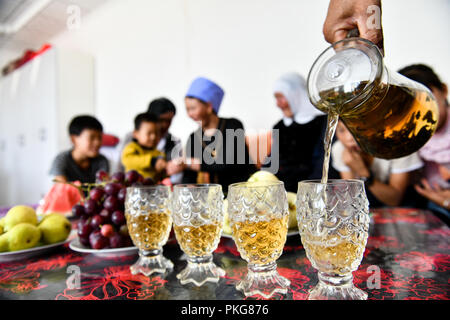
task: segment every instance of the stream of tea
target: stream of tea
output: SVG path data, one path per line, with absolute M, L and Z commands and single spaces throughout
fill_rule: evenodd
M 328 114 L 327 123 L 327 127 L 325 135 L 324 144 L 324 151 L 325 151 L 323 164 L 322 175 L 321 183 L 325 185 L 328 181 L 328 175 L 330 158 L 332 142 L 334 137 L 339 118 L 338 114 L 330 110 Z

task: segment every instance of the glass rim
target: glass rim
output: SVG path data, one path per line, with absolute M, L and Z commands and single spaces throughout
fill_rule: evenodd
M 127 190 L 136 189 L 144 189 L 142 190 L 149 189 L 169 189 L 170 191 L 170 187 L 166 185 L 160 184 L 156 184 L 158 185 L 154 185 L 146 186 L 145 185 L 139 186 L 130 186 L 126 188 Z
M 219 184 L 213 183 L 200 183 L 202 184 L 194 183 L 186 183 L 184 184 L 177 184 L 173 186 L 174 190 L 175 188 L 179 189 L 181 188 L 200 189 L 215 188 L 219 187 L 221 188 L 223 187 Z
M 231 184 L 229 186 L 228 190 L 232 189 L 233 188 L 264 188 L 272 186 L 284 186 L 284 182 L 282 181 L 260 181 L 266 184 L 262 185 L 251 185 L 259 182 L 251 182 L 245 181 L 243 182 L 239 182 Z
M 322 183 L 321 179 L 314 179 L 310 180 L 305 180 L 298 182 L 298 186 L 303 185 L 333 185 L 331 186 L 346 184 L 360 184 L 364 185 L 364 181 L 359 179 L 328 179 L 327 183 Z
M 373 91 L 376 81 L 381 77 L 381 73 L 384 68 L 383 56 L 376 44 L 366 39 L 359 37 L 351 37 L 342 39 L 333 43 L 323 50 L 320 54 L 314 61 L 308 73 L 306 83 L 309 99 L 313 105 L 316 105 L 319 100 L 314 92 L 314 84 L 312 79 L 316 77 L 318 72 L 323 65 L 323 63 L 329 59 L 330 52 L 335 52 L 349 44 L 355 44 L 355 49 L 357 45 L 361 45 L 370 50 L 374 51 L 377 60 L 379 61 L 380 67 L 375 74 L 373 79 L 367 83 L 361 92 L 344 103 L 350 103 L 360 97 L 365 97 Z M 364 101 L 358 104 L 358 105 L 364 102 Z

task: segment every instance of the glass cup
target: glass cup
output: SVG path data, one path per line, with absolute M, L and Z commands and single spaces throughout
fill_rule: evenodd
M 370 220 L 369 215 L 368 203 L 363 182 L 359 180 L 330 180 L 325 184 L 317 180 L 303 181 L 298 184 L 297 203 L 297 218 L 301 240 L 306 252 L 307 257 L 318 272 L 319 284 L 309 291 L 308 300 L 367 300 L 367 294 L 353 285 L 353 271 L 357 270 L 361 262 L 367 241 L 369 224 Z
M 248 271 L 246 277 L 237 284 L 236 288 L 241 291 L 247 296 L 258 294 L 268 299 L 277 292 L 285 295 L 291 282 L 278 274 L 276 261 L 282 254 L 287 235 L 289 214 L 287 196 L 283 182 L 243 182 L 230 185 L 228 193 L 228 210 L 233 237 L 241 257 L 248 262 Z
M 225 276 L 225 271 L 214 264 L 212 253 L 217 247 L 220 239 L 223 225 L 223 217 L 222 206 L 224 198 L 221 185 L 217 184 L 181 184 L 174 186 L 171 203 L 171 207 L 174 224 L 174 230 L 176 238 L 182 250 L 188 257 L 188 263 L 185 269 L 180 272 L 177 276 L 181 284 L 192 283 L 197 286 L 200 286 L 207 282 L 217 283 L 221 276 Z
M 139 259 L 130 268 L 132 274 L 136 274 L 141 273 L 148 276 L 154 273 L 164 273 L 173 269 L 173 263 L 162 255 L 163 250 L 162 247 L 167 241 L 169 236 L 172 224 L 172 220 L 168 205 L 170 194 L 170 187 L 162 185 L 148 186 L 131 187 L 127 188 L 125 204 L 125 215 L 130 236 L 133 242 L 139 248 Z

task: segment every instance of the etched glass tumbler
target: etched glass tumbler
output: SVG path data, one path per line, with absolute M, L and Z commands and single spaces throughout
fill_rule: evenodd
M 217 247 L 220 239 L 223 225 L 223 216 L 222 207 L 224 198 L 221 185 L 217 184 L 182 184 L 174 186 L 171 202 L 171 207 L 174 224 L 174 230 L 177 241 L 183 251 L 188 257 L 188 262 L 186 268 L 176 275 L 181 284 L 192 283 L 197 286 L 200 286 L 207 282 L 211 282 L 215 283 L 219 281 L 220 277 L 225 275 L 225 271 L 214 264 L 212 253 Z
M 309 291 L 308 300 L 367 300 L 367 294 L 353 285 L 353 277 L 352 272 L 358 269 L 362 259 L 368 237 L 369 221 L 370 223 L 368 204 L 363 182 L 359 180 L 329 180 L 326 184 L 311 180 L 298 183 L 297 204 L 297 218 L 301 240 L 306 252 L 307 257 L 314 268 L 318 270 L 319 284 Z
M 289 214 L 287 196 L 283 182 L 244 182 L 230 185 L 228 195 L 228 209 L 232 230 L 233 238 L 242 258 L 248 262 L 248 271 L 246 277 L 236 285 L 237 289 L 243 292 L 246 297 L 258 294 L 266 298 L 270 298 L 276 292 L 286 295 L 290 281 L 278 274 L 276 261 L 282 254 L 287 235 Z
M 162 247 L 167 241 L 169 236 L 172 224 L 172 218 L 168 207 L 170 196 L 170 188 L 162 185 L 155 185 L 157 186 L 128 187 L 125 202 L 125 215 L 130 236 L 133 242 L 139 248 L 139 258 L 136 263 L 130 266 L 131 273 L 136 274 L 141 273 L 148 276 L 154 273 L 164 273 L 173 269 L 173 263 L 162 255 L 163 250 Z

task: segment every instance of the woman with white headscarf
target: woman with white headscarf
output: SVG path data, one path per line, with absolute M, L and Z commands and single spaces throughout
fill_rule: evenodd
M 273 90 L 277 105 L 283 113 L 283 118 L 272 128 L 278 131 L 279 139 L 273 139 L 273 143 L 278 145 L 273 145 L 272 150 L 279 153 L 279 170 L 275 173 L 278 178 L 284 182 L 287 191 L 297 192 L 297 186 L 299 181 L 309 179 L 321 179 L 324 150 L 323 152 L 323 139 L 326 128 L 327 120 L 327 115 L 317 109 L 310 103 L 307 92 L 305 79 L 298 73 L 291 72 L 283 75 L 275 82 Z M 337 173 L 330 167 L 329 178 L 338 177 Z M 277 157 L 272 152 L 271 158 Z

